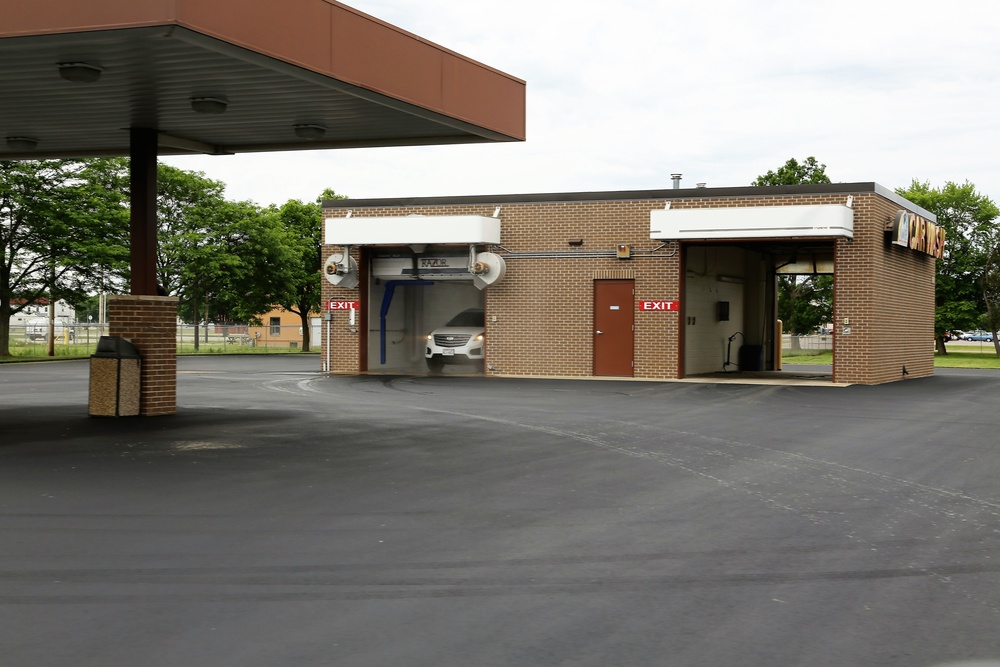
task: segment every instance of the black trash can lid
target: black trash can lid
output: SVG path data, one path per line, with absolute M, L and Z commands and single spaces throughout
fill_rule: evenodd
M 101 336 L 98 342 L 96 352 L 91 357 L 130 358 L 140 358 L 140 354 L 131 342 L 121 337 L 113 336 Z

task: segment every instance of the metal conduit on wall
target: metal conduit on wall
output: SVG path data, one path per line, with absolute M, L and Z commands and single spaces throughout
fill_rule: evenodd
M 497 249 L 501 250 L 506 254 L 500 255 L 505 259 L 530 259 L 534 258 L 545 259 L 600 258 L 614 258 L 618 256 L 616 250 L 572 251 L 525 251 L 517 252 L 511 251 L 501 246 L 492 246 Z M 652 249 L 631 249 L 631 255 L 653 255 L 668 245 L 666 243 Z M 677 254 L 679 244 L 674 243 L 671 252 L 661 255 L 665 257 L 671 257 Z

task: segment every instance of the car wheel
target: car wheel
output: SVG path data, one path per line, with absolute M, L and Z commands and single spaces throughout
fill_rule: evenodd
M 443 371 L 444 365 L 443 361 L 439 358 L 435 357 L 426 358 L 427 367 L 429 371 L 433 373 L 439 373 Z

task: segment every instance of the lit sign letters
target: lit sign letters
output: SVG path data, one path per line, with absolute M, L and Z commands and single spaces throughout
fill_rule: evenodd
M 360 301 L 348 301 L 332 300 L 327 302 L 327 309 L 331 311 L 336 310 L 356 310 L 360 309 Z
M 918 215 L 899 209 L 893 223 L 891 241 L 894 244 L 927 254 L 939 259 L 943 257 L 945 242 L 945 229 Z

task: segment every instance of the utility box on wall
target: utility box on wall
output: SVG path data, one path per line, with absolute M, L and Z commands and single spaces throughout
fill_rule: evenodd
M 717 317 L 718 321 L 730 321 L 730 301 L 718 301 L 717 304 Z

